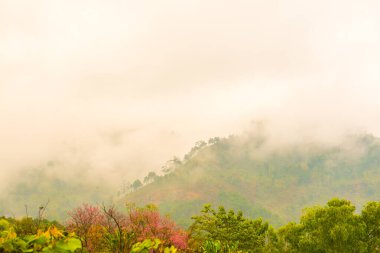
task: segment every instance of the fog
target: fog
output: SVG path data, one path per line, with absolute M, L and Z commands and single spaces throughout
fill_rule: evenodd
M 196 1 L 64 1 L 52 0 L 40 1 L 0 0 L 0 159 L 1 181 L 9 180 L 18 171 L 38 166 L 52 160 L 66 161 L 70 165 L 65 173 L 76 173 L 76 164 L 87 163 L 94 177 L 106 178 L 117 183 L 143 176 L 149 171 L 159 171 L 163 164 L 174 156 L 182 157 L 197 140 L 240 133 L 250 128 L 252 121 L 265 121 L 278 141 L 307 138 L 329 141 L 346 132 L 368 132 L 380 136 L 380 98 L 380 15 L 380 2 L 367 0 L 305 1 L 298 0 L 282 1 Z

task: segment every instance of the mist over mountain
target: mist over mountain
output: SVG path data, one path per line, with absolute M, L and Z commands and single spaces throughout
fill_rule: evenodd
M 109 177 L 102 179 L 92 173 L 91 164 L 79 159 L 69 162 L 53 160 L 17 173 L 1 194 L 0 214 L 11 216 L 36 215 L 40 206 L 48 203 L 47 213 L 48 217 L 65 221 L 68 211 L 82 203 L 107 204 L 116 203 L 122 209 L 127 202 L 142 205 L 154 203 L 160 208 L 161 212 L 171 215 L 179 224 L 185 227 L 191 223 L 190 217 L 198 212 L 204 204 L 209 203 L 242 210 L 246 215 L 253 217 L 262 217 L 277 226 L 298 218 L 303 207 L 321 204 L 334 197 L 348 198 L 359 207 L 367 201 L 379 199 L 380 171 L 380 139 L 369 134 L 343 134 L 327 141 L 320 137 L 316 139 L 302 134 L 284 137 L 279 133 L 274 133 L 264 122 L 255 122 L 250 129 L 240 134 L 211 138 L 207 141 L 199 141 L 181 158 L 175 157 L 141 177 L 128 180 L 111 181 Z
M 168 213 L 180 224 L 186 227 L 191 222 L 190 217 L 198 213 L 205 203 L 241 210 L 247 215 L 253 218 L 262 217 L 277 226 L 282 225 L 290 221 L 296 221 L 300 215 L 300 211 L 306 206 L 312 206 L 322 204 L 333 197 L 349 199 L 360 208 L 366 202 L 370 200 L 376 200 L 380 198 L 380 139 L 368 134 L 347 135 L 335 144 L 330 144 L 306 141 L 286 144 L 282 146 L 273 146 L 264 133 L 254 131 L 249 133 L 222 138 L 212 138 L 207 142 L 198 142 L 183 160 L 175 159 L 167 164 L 165 175 L 153 178 L 153 182 L 146 178 L 149 183 L 141 187 L 137 186 L 122 201 L 132 202 L 142 205 L 150 203 L 157 204 L 162 212 Z
M 248 127 L 251 120 L 270 120 L 276 128 L 285 130 L 280 139 L 287 136 L 289 131 L 297 133 L 309 128 L 315 137 L 334 136 L 342 132 L 363 130 L 380 136 L 380 122 L 378 117 L 380 68 L 379 2 L 370 0 L 361 1 L 349 0 L 306 2 L 295 0 L 280 3 L 274 0 L 262 1 L 193 1 L 189 2 L 123 1 L 21 1 L 5 0 L 0 2 L 0 116 L 0 168 L 2 181 L 9 182 L 19 172 L 55 159 L 69 164 L 79 158 L 90 165 L 92 175 L 109 180 L 133 180 L 160 166 L 173 155 L 182 156 L 197 140 L 237 133 Z M 74 158 L 71 149 L 77 150 Z M 68 166 L 75 171 L 76 166 Z
M 14 216 L 35 215 L 41 205 L 48 203 L 46 215 L 54 219 L 64 220 L 68 210 L 82 203 L 118 203 L 122 208 L 126 201 L 142 204 L 156 202 L 164 213 L 170 213 L 183 227 L 189 224 L 189 218 L 206 202 L 242 210 L 251 217 L 262 216 L 277 225 L 296 218 L 303 207 L 325 202 L 333 196 L 346 197 L 359 206 L 365 201 L 379 199 L 378 177 L 380 122 L 379 112 L 380 104 L 380 2 L 375 0 L 265 1 L 228 0 L 192 1 L 101 1 L 1 0 L 0 9 L 0 215 Z M 256 122 L 264 122 L 264 127 L 258 127 Z

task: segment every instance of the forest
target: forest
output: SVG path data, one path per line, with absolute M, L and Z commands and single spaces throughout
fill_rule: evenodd
M 380 199 L 380 179 L 379 175 L 380 159 L 380 139 L 369 134 L 348 135 L 333 144 L 321 144 L 313 142 L 289 143 L 281 146 L 272 144 L 267 134 L 256 130 L 238 135 L 234 135 L 224 138 L 212 138 L 207 141 L 197 142 L 194 146 L 182 159 L 174 158 L 163 167 L 163 175 L 150 173 L 142 180 L 137 180 L 131 183 L 130 187 L 121 192 L 121 202 L 125 201 L 135 203 L 141 206 L 151 203 L 156 204 L 163 213 L 169 213 L 177 223 L 183 227 L 189 226 L 192 222 L 190 218 L 198 213 L 206 202 L 216 206 L 222 205 L 227 209 L 238 209 L 243 211 L 247 217 L 254 218 L 261 217 L 271 222 L 273 226 L 277 228 L 298 219 L 302 213 L 302 209 L 308 206 L 322 205 L 334 197 L 348 199 L 360 209 L 369 201 Z
M 0 252 L 119 252 L 203 252 L 207 253 L 234 252 L 380 252 L 380 205 L 378 191 L 379 183 L 378 170 L 380 162 L 380 142 L 378 138 L 367 134 L 346 136 L 341 142 L 327 146 L 315 144 L 298 143 L 280 147 L 271 147 L 266 135 L 256 132 L 199 142 L 181 159 L 175 157 L 164 165 L 161 172 L 150 172 L 143 178 L 122 186 L 113 202 L 106 202 L 103 196 L 110 193 L 93 186 L 77 185 L 72 181 L 57 181 L 47 177 L 42 169 L 37 174 L 29 173 L 29 184 L 16 184 L 22 188 L 12 194 L 19 196 L 19 200 L 43 204 L 34 212 L 33 206 L 24 205 L 24 215 L 3 215 L 0 222 Z M 51 198 L 45 203 L 41 201 L 48 196 L 43 193 L 55 194 L 56 198 Z M 40 181 L 46 179 L 43 184 L 33 184 L 33 180 Z M 56 219 L 51 213 L 61 213 Z M 49 164 L 46 168 L 53 168 L 55 164 Z
M 68 218 L 67 212 L 84 203 L 115 205 L 119 208 L 124 208 L 125 203 L 134 203 L 140 207 L 153 203 L 165 214 L 169 214 L 180 227 L 187 227 L 192 223 L 191 217 L 199 212 L 206 202 L 216 206 L 223 206 L 227 209 L 242 210 L 248 218 L 262 217 L 277 228 L 300 217 L 302 209 L 307 206 L 322 205 L 334 197 L 349 199 L 360 210 L 367 202 L 380 199 L 380 139 L 370 134 L 348 135 L 332 144 L 305 142 L 281 145 L 273 145 L 265 132 L 255 130 L 237 135 L 211 138 L 206 141 L 199 141 L 181 158 L 175 157 L 166 162 L 162 167 L 151 171 L 140 178 L 120 184 L 103 180 L 103 184 L 94 180 L 90 180 L 83 171 L 89 171 L 91 168 L 79 168 L 74 177 L 65 177 L 55 171 L 63 172 L 73 170 L 72 166 L 58 161 L 52 161 L 39 167 L 33 168 L 17 176 L 17 181 L 8 184 L 0 195 L 0 215 L 19 217 L 25 215 L 25 207 L 35 216 L 40 204 L 50 200 L 48 207 L 47 218 L 61 221 Z
M 314 1 L 244 0 L 176 1 L 128 0 L 104 1 L 0 0 L 0 253 L 46 252 L 69 253 L 306 253 L 359 253 L 380 252 L 380 0 L 326 0 Z
M 355 212 L 355 207 L 349 200 L 333 198 L 326 205 L 309 207 L 304 209 L 298 223 L 291 222 L 275 230 L 267 221 L 261 218 L 253 219 L 245 217 L 242 211 L 227 210 L 222 206 L 215 208 L 208 204 L 196 215 L 192 217 L 192 224 L 186 229 L 179 227 L 169 216 L 161 215 L 156 206 L 150 205 L 141 208 L 129 203 L 122 212 L 114 207 L 98 206 L 85 204 L 70 211 L 68 220 L 64 224 L 44 219 L 42 214 L 45 207 L 41 207 L 41 216 L 36 218 L 28 217 L 17 219 L 2 217 L 0 221 L 0 252 L 60 252 L 64 253 L 85 252 L 104 252 L 117 253 L 128 252 L 137 253 L 162 252 L 166 253 L 185 252 L 223 253 L 228 252 L 374 252 L 380 252 L 380 202 L 367 202 L 360 213 Z

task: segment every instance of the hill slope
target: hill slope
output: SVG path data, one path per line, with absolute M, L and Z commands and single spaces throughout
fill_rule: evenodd
M 29 215 L 33 217 L 37 217 L 40 206 L 44 206 L 48 202 L 46 218 L 58 220 L 62 222 L 66 220 L 68 211 L 84 203 L 108 203 L 112 198 L 112 188 L 106 183 L 102 183 L 89 178 L 85 168 L 81 167 L 77 167 L 77 171 L 75 171 L 69 166 L 58 161 L 52 161 L 35 168 L 31 168 L 14 174 L 17 176 L 11 182 L 7 182 L 7 187 L 5 191 L 0 193 L 0 216 L 11 216 L 19 217 Z M 74 175 L 69 175 L 70 170 Z
M 229 208 L 240 209 L 249 217 L 262 217 L 269 220 L 275 225 L 280 225 L 292 220 L 297 220 L 300 215 L 300 210 L 306 206 L 325 203 L 329 199 L 333 197 L 341 197 L 349 199 L 359 206 L 368 200 L 380 200 L 380 140 L 370 135 L 348 136 L 337 145 L 324 145 L 312 143 L 292 144 L 275 147 L 270 147 L 265 138 L 259 134 L 247 134 L 239 136 L 232 136 L 224 139 L 214 138 L 207 143 L 199 142 L 185 157 L 182 161 L 174 160 L 167 167 L 168 172 L 164 175 L 128 194 L 124 200 L 142 205 L 149 203 L 156 203 L 162 212 L 169 213 L 181 226 L 187 226 L 191 223 L 190 216 L 198 213 L 204 203 L 211 203 L 215 205 L 223 205 Z

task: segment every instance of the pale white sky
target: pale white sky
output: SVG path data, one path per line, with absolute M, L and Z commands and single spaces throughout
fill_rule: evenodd
M 332 0 L 309 1 L 299 0 L 226 1 L 222 0 L 204 1 L 138 1 L 0 0 L 0 168 L 2 176 L 17 169 L 40 164 L 52 159 L 80 160 L 90 164 L 95 172 L 101 175 L 104 171 L 117 177 L 132 178 L 158 168 L 174 155 L 182 156 L 197 140 L 239 133 L 248 128 L 252 120 L 267 120 L 278 131 L 290 138 L 301 130 L 314 137 L 329 138 L 340 132 L 362 130 L 380 135 L 380 14 L 380 1 Z

